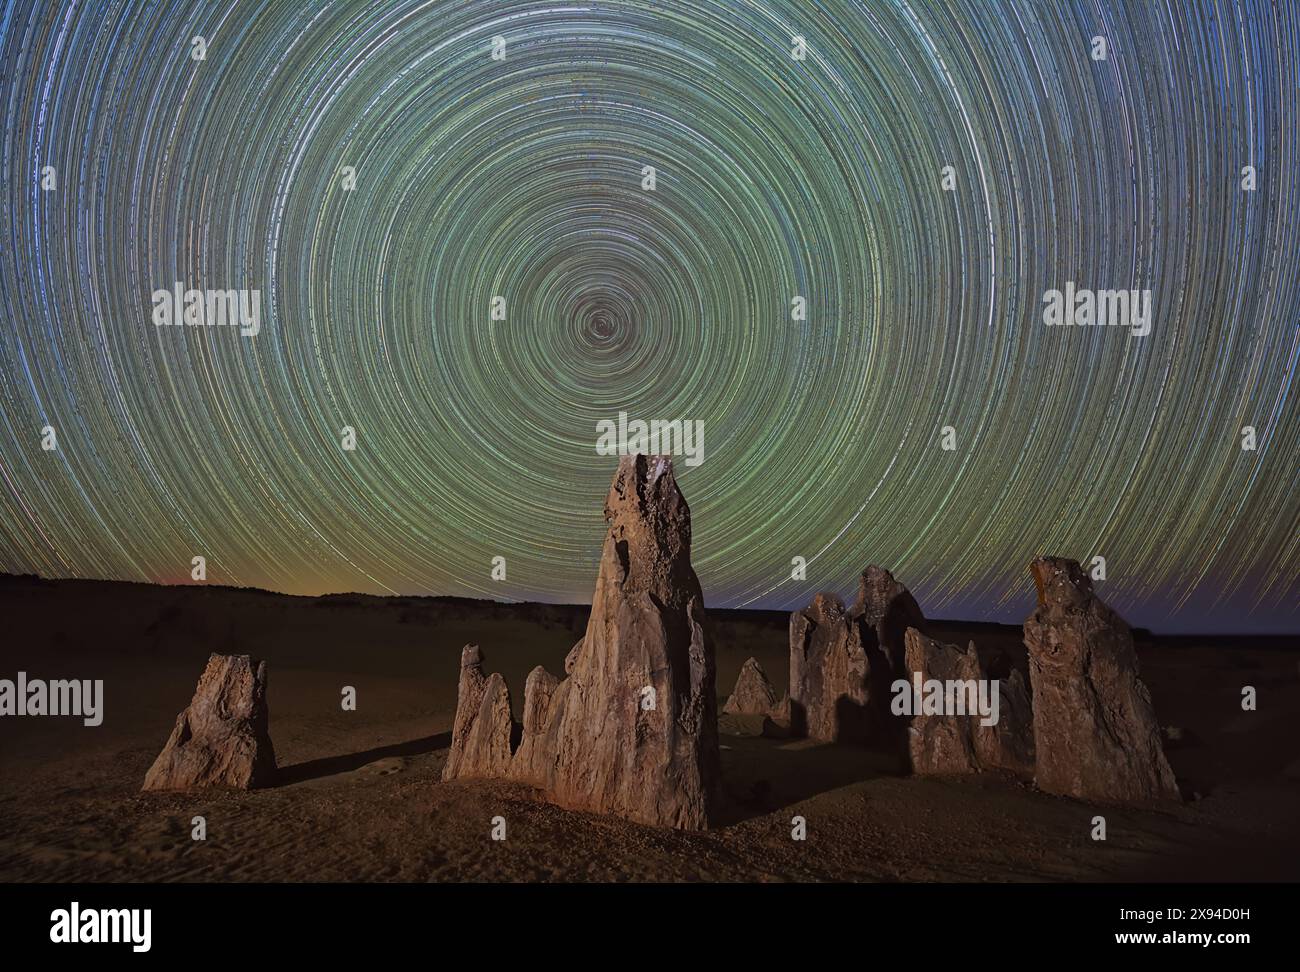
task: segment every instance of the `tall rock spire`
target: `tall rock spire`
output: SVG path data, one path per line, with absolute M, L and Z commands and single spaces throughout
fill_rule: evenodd
M 1030 564 L 1038 592 L 1038 608 L 1024 624 L 1025 644 L 1029 653 L 1036 755 L 1035 783 L 1044 791 L 1103 801 L 1138 803 L 1179 798 L 1175 779 L 1163 752 L 1159 729 L 1148 690 L 1138 677 L 1138 662 L 1129 626 L 1094 593 L 1089 578 L 1076 561 L 1042 556 Z
M 720 796 L 714 654 L 699 583 L 690 563 L 690 511 L 677 485 L 669 457 L 623 456 L 604 506 L 608 525 L 587 632 L 565 663 L 569 676 L 558 683 L 543 671 L 531 675 L 525 690 L 523 736 L 505 775 L 541 788 L 556 804 L 618 815 L 641 823 L 702 830 L 715 815 Z M 499 774 L 464 771 L 485 762 L 467 750 L 474 740 L 453 734 L 457 764 L 449 762 L 444 777 Z M 457 727 L 470 724 L 458 709 L 476 704 L 471 691 L 458 699 Z

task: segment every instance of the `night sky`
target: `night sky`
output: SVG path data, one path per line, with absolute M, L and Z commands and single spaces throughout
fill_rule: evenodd
M 824 588 L 849 596 L 867 563 L 889 566 L 931 616 L 1021 621 L 1033 607 L 1028 561 L 1039 553 L 1107 561 L 1099 593 L 1132 622 L 1168 631 L 1300 631 L 1300 3 L 1150 0 L 674 2 L 166 2 L 17 2 L 0 7 L 0 199 L 0 571 L 188 584 L 192 556 L 206 556 L 208 582 L 308 593 L 350 591 L 589 602 L 603 533 L 601 508 L 617 459 L 596 454 L 597 423 L 619 415 L 703 422 L 703 463 L 675 465 L 694 519 L 694 563 L 710 606 L 796 608 Z M 1150 328 L 1046 325 L 1044 293 L 1065 287 L 1150 291 Z M 156 323 L 154 291 L 181 288 L 259 291 L 260 329 Z M 807 579 L 791 579 L 793 557 L 807 558 Z

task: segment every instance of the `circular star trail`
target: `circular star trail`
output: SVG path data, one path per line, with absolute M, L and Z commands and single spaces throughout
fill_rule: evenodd
M 823 588 L 848 593 L 868 562 L 890 566 L 931 615 L 1020 620 L 1030 607 L 1029 559 L 1044 553 L 1107 561 L 1101 593 L 1132 620 L 1161 627 L 1294 630 L 1300 565 L 1296 364 L 1300 349 L 1300 14 L 1289 3 L 889 2 L 273 3 L 10 5 L 1 16 L 0 93 L 5 109 L 0 266 L 0 570 L 54 575 L 187 582 L 192 556 L 206 557 L 209 581 L 304 593 L 350 590 L 573 601 L 590 598 L 613 457 L 596 454 L 597 423 L 628 417 L 703 422 L 703 462 L 676 467 L 694 515 L 694 562 L 711 606 L 795 607 Z M 1067 287 L 1151 292 L 1150 331 L 1044 324 L 1044 293 Z M 181 288 L 258 291 L 261 329 L 155 325 L 153 293 Z M 807 559 L 807 579 L 791 580 L 792 558 Z

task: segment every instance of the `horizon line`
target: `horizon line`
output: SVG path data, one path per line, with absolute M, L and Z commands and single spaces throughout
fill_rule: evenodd
M 382 599 L 407 599 L 454 600 L 496 605 L 535 605 L 574 608 L 591 608 L 591 601 L 558 601 L 503 599 L 453 594 L 410 594 L 396 593 L 378 594 L 355 590 L 331 591 L 312 594 L 290 592 L 261 587 L 226 583 L 181 581 L 171 582 L 76 576 L 50 577 L 35 573 L 13 573 L 0 570 L 0 586 L 8 582 L 30 580 L 42 583 L 73 582 L 107 584 L 125 584 L 166 589 L 210 589 L 308 599 L 359 597 Z M 1132 631 L 1167 637 L 1228 637 L 1237 638 L 1300 637 L 1300 630 L 1266 630 L 1251 632 L 1236 630 L 1191 630 L 1179 631 L 1161 630 L 1131 623 L 1120 615 Z M 1001 621 L 927 615 L 925 620 L 947 623 L 1021 628 L 1023 622 Z M 791 609 L 772 607 L 705 607 L 705 611 L 714 612 L 791 614 Z

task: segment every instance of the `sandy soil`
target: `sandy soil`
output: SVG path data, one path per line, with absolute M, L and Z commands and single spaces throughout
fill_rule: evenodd
M 888 759 L 867 751 L 762 737 L 754 719 L 723 718 L 723 763 L 731 806 L 727 824 L 702 835 L 659 830 L 537 803 L 526 788 L 487 782 L 440 783 L 454 708 L 460 646 L 477 641 L 520 698 L 526 672 L 539 662 L 556 672 L 585 625 L 586 609 L 425 599 L 301 598 L 219 589 L 6 579 L 0 586 L 4 627 L 0 676 L 104 678 L 105 723 L 92 729 L 71 718 L 6 718 L 0 725 L 0 881 L 821 881 L 1300 880 L 1300 656 L 1295 639 L 1142 639 L 1142 668 L 1163 724 L 1182 728 L 1185 740 L 1170 745 L 1169 760 L 1192 800 L 1164 811 L 1105 808 L 1038 793 L 1031 786 L 1003 779 L 909 779 Z M 212 651 L 248 652 L 269 660 L 271 731 L 285 781 L 264 791 L 143 795 L 138 789 Z M 787 671 L 784 614 L 716 612 L 720 694 L 725 696 L 746 656 L 757 656 L 780 691 Z M 1017 629 L 947 623 L 940 638 L 974 638 L 982 651 L 1017 651 Z M 1243 684 L 1257 686 L 1259 712 L 1240 711 Z M 338 701 L 344 685 L 357 688 L 358 711 L 343 712 Z M 189 838 L 194 815 L 207 817 L 207 841 Z M 1107 818 L 1107 841 L 1089 838 L 1096 813 Z M 807 818 L 807 841 L 789 837 L 794 815 Z M 507 840 L 491 841 L 492 817 L 506 820 Z

